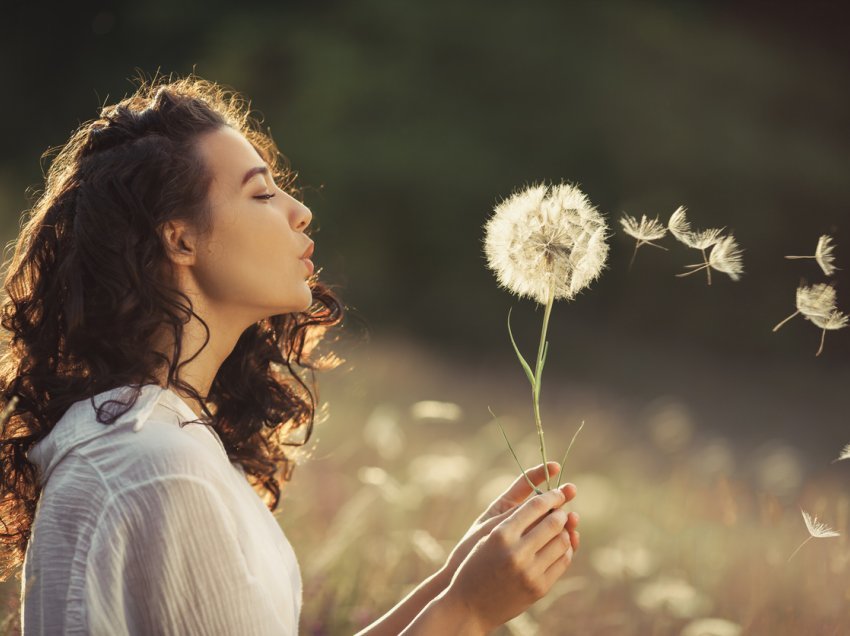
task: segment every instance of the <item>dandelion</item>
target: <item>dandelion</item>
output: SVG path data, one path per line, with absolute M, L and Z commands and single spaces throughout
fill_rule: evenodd
M 816 354 L 817 357 L 822 353 L 824 345 L 826 331 L 840 329 L 846 327 L 850 318 L 845 314 L 837 310 L 834 310 L 826 316 L 815 314 L 806 317 L 817 326 L 822 329 L 822 333 L 820 346 Z
M 836 300 L 836 290 L 832 285 L 824 283 L 820 283 L 810 286 L 802 285 L 798 287 L 796 294 L 796 303 L 797 311 L 784 319 L 773 328 L 774 333 L 783 325 L 797 315 L 801 314 L 805 317 L 810 317 L 815 315 L 822 316 L 826 316 L 835 310 Z
M 830 276 L 839 269 L 833 264 L 835 258 L 833 253 L 835 248 L 831 236 L 826 234 L 820 236 L 816 247 L 814 255 L 798 256 L 785 256 L 786 259 L 815 259 L 818 264 L 821 268 L 826 276 Z
M 636 256 L 637 251 L 640 246 L 645 244 L 665 250 L 668 248 L 651 242 L 662 238 L 666 235 L 667 229 L 656 219 L 649 219 L 643 214 L 639 223 L 636 218 L 625 214 L 620 220 L 621 225 L 626 233 L 636 239 L 636 244 L 629 267 L 631 268 Z
M 685 266 L 692 270 L 675 276 L 683 277 L 702 270 L 710 271 L 711 268 L 729 275 L 734 281 L 738 281 L 743 270 L 741 255 L 742 251 L 732 235 L 724 236 L 715 241 L 714 234 L 720 230 L 708 230 L 700 234 L 711 233 L 713 246 L 707 258 L 704 263 Z M 707 284 L 711 285 L 710 273 Z
M 804 520 L 810 536 L 801 543 L 788 559 L 789 562 L 797 552 L 806 543 L 813 538 L 827 538 L 840 536 L 840 533 L 832 529 L 824 523 L 818 521 L 816 516 L 813 517 L 801 509 Z
M 706 269 L 708 284 L 711 285 L 711 267 L 728 274 L 736 281 L 742 270 L 740 259 L 740 250 L 730 235 L 725 247 L 718 253 L 713 265 L 705 250 L 718 244 L 724 238 L 722 233 L 724 228 L 714 228 L 698 231 L 692 230 L 685 214 L 686 208 L 680 205 L 671 216 L 668 222 L 668 228 L 675 238 L 689 247 L 700 250 L 703 257 L 703 263 L 685 266 L 689 268 L 696 268 L 691 271 L 676 275 L 682 277 Z
M 542 329 L 534 372 L 521 354 L 511 333 L 509 309 L 508 316 L 508 331 L 513 347 L 531 385 L 536 426 L 543 463 L 547 462 L 545 443 L 539 408 L 539 396 L 543 369 L 548 351 L 547 330 L 554 299 L 571 300 L 601 274 L 608 256 L 607 225 L 604 219 L 577 186 L 561 183 L 556 185 L 535 184 L 510 196 L 495 207 L 493 216 L 485 223 L 484 249 L 488 265 L 494 272 L 500 285 L 520 297 L 526 296 L 545 306 Z
M 835 459 L 831 462 L 833 463 L 847 459 L 850 459 L 850 443 L 844 447 L 838 458 Z

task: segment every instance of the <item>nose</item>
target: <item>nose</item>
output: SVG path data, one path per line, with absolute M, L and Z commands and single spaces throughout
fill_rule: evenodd
M 296 216 L 296 228 L 299 230 L 304 230 L 310 223 L 312 219 L 312 213 L 308 207 L 299 203 L 297 207 Z

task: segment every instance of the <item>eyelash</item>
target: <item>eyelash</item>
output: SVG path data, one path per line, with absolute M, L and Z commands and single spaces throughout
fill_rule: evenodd
M 277 195 L 273 194 L 267 194 L 265 195 L 260 195 L 253 198 L 256 198 L 266 200 L 273 198 L 273 197 Z

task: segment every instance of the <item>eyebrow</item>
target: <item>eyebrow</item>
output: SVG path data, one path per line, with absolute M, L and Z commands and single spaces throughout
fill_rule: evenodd
M 248 170 L 244 176 L 242 180 L 241 187 L 243 187 L 251 178 L 257 174 L 268 174 L 268 166 L 257 166 Z

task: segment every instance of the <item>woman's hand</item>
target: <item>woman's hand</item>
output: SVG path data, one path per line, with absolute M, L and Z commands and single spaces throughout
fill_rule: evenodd
M 475 633 L 487 633 L 523 612 L 533 603 L 544 596 L 571 563 L 574 553 L 570 533 L 565 529 L 568 514 L 561 506 L 567 501 L 564 493 L 558 488 L 533 497 L 511 512 L 483 538 L 479 540 L 458 568 L 448 587 L 441 595 L 452 613 L 456 615 L 468 614 L 476 628 Z
M 534 491 L 521 474 L 475 521 L 453 550 L 442 569 L 442 575 L 447 584 L 459 566 L 478 542 L 509 516 L 516 507 L 524 502 Z M 567 517 L 565 527 L 568 533 L 573 551 L 578 551 L 580 534 L 577 528 L 579 520 L 578 512 L 570 512 Z M 538 487 L 546 481 L 543 463 L 525 472 L 533 484 Z M 571 501 L 576 495 L 576 486 L 570 483 L 560 485 L 560 491 L 565 495 L 565 502 Z M 560 467 L 556 461 L 548 462 L 549 476 L 559 473 Z

